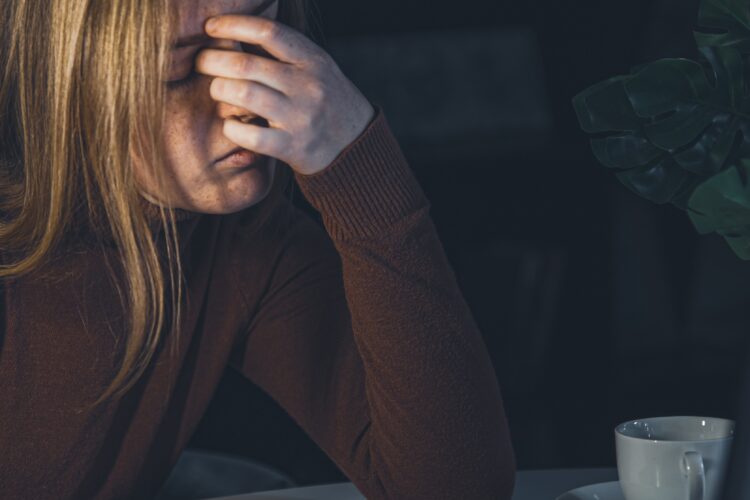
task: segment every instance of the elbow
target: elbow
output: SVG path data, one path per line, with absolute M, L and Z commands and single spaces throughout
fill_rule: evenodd
M 407 498 L 411 500 L 453 500 L 457 499 L 478 500 L 511 500 L 515 488 L 517 464 L 509 433 L 505 427 L 505 432 L 500 432 L 495 444 L 491 446 L 475 444 L 469 448 L 476 450 L 478 447 L 482 452 L 470 454 L 458 454 L 462 458 L 457 461 L 448 458 L 449 454 L 434 460 L 421 460 L 422 466 L 398 467 L 380 460 L 378 455 L 373 457 L 370 477 L 361 481 L 352 481 L 368 499 L 396 499 Z
M 406 498 L 414 500 L 453 500 L 457 499 L 476 500 L 511 500 L 514 492 L 516 477 L 515 459 L 511 454 L 508 460 L 502 463 L 492 462 L 481 468 L 483 472 L 469 477 L 463 474 L 451 477 L 443 475 L 439 477 L 433 476 L 425 477 L 423 482 L 413 480 L 402 483 L 384 480 L 382 475 L 376 473 L 367 485 L 363 485 L 362 492 L 367 491 L 366 499 L 395 499 Z

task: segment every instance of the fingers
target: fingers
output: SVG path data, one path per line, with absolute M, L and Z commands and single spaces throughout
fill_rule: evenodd
M 290 102 L 286 96 L 275 90 L 257 82 L 246 80 L 227 79 L 219 77 L 214 79 L 211 83 L 209 90 L 212 98 L 247 110 L 268 120 L 273 123 L 282 123 L 289 112 Z
M 195 72 L 226 78 L 252 80 L 263 84 L 284 94 L 289 94 L 294 83 L 293 75 L 295 68 L 287 64 L 262 57 L 235 51 L 211 49 L 203 49 L 195 58 Z
M 313 42 L 301 33 L 287 25 L 267 18 L 253 16 L 235 15 L 221 15 L 210 19 L 206 24 L 205 29 L 208 35 L 217 38 L 238 40 L 238 41 L 262 46 L 269 53 L 280 60 L 294 64 L 303 64 L 315 56 L 318 51 L 322 50 Z
M 243 148 L 256 152 L 262 155 L 271 156 L 286 161 L 288 151 L 292 142 L 290 134 L 284 130 L 273 128 L 268 128 L 250 124 L 245 124 L 237 120 L 229 119 L 224 122 L 223 133 L 229 140 Z

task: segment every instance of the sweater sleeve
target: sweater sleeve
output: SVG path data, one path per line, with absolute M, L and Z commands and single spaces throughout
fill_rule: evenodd
M 430 205 L 410 169 L 379 105 L 374 105 L 377 112 L 365 131 L 324 170 L 309 177 L 294 173 L 299 187 L 312 206 L 321 213 L 324 229 L 305 214 L 293 227 L 274 266 L 271 282 L 245 336 L 233 353 L 232 364 L 278 402 L 368 499 L 509 499 L 515 478 L 515 463 L 498 383 L 482 337 L 461 293 L 429 214 Z

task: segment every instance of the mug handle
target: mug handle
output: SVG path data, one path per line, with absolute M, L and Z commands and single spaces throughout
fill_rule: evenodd
M 703 500 L 704 496 L 705 480 L 705 471 L 702 457 L 698 452 L 689 451 L 684 454 L 682 463 L 685 476 L 688 478 L 688 500 Z

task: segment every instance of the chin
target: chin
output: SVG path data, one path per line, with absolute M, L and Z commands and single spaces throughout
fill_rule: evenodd
M 273 184 L 276 162 L 269 164 L 264 164 L 249 170 L 229 173 L 222 181 L 221 185 L 214 188 L 211 193 L 207 193 L 194 201 L 192 211 L 201 213 L 221 215 L 235 213 L 255 205 L 264 200 L 270 192 Z

